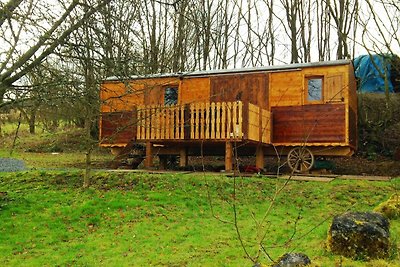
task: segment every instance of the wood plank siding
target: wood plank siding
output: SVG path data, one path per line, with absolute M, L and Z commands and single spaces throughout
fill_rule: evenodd
M 213 102 L 219 102 L 228 101 L 232 102 L 237 101 L 242 101 L 245 103 L 251 103 L 258 106 L 262 108 L 268 108 L 268 75 L 264 73 L 254 73 L 252 74 L 241 74 L 217 76 L 212 76 L 210 84 L 211 88 L 211 92 L 210 99 Z
M 278 106 L 300 106 L 303 102 L 303 77 L 301 71 L 286 71 L 288 72 L 276 73 L 271 73 L 270 76 L 269 90 L 270 92 L 269 102 L 271 107 Z
M 317 104 L 315 105 L 294 106 L 282 107 L 272 107 L 273 121 L 273 142 L 277 143 L 332 143 L 346 142 L 345 121 L 345 104 L 333 104 L 329 105 L 323 104 Z
M 101 114 L 100 123 L 100 142 L 102 145 L 119 144 L 127 144 L 131 140 L 135 138 L 136 134 L 136 129 L 135 125 L 138 124 L 134 121 L 135 113 L 134 109 L 133 111 L 115 112 L 109 112 Z
M 179 92 L 179 97 L 178 102 L 182 104 L 189 104 L 195 102 L 205 102 L 210 101 L 210 77 L 204 77 L 200 78 L 196 77 L 197 78 L 190 78 L 184 79 L 180 81 Z
M 358 102 L 356 88 L 357 88 L 356 81 L 354 74 L 354 69 L 352 65 L 350 64 L 348 68 L 348 90 L 345 90 L 348 92 L 348 96 L 349 100 L 348 99 L 349 111 L 349 144 L 354 148 L 352 149 L 357 150 L 358 144 L 358 119 L 357 115 L 358 107 Z
M 355 150 L 357 147 L 358 139 L 357 120 L 357 115 L 353 110 L 351 107 L 349 110 L 349 143 Z
M 144 92 L 144 86 L 141 82 L 133 81 L 128 83 L 118 82 L 111 82 L 103 83 L 100 88 L 101 112 L 110 112 L 123 111 L 128 110 L 132 108 L 136 105 L 144 103 L 145 90 Z

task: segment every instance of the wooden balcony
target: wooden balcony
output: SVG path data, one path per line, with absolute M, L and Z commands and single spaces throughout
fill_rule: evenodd
M 249 103 L 238 102 L 217 102 L 193 103 L 185 105 L 169 106 L 138 106 L 136 112 L 137 116 L 136 135 L 136 140 L 140 142 L 150 141 L 155 142 L 166 141 L 195 140 L 223 141 L 230 140 L 239 141 L 248 140 L 257 142 L 270 143 L 271 133 L 270 113 L 266 110 Z
M 142 105 L 136 106 L 132 111 L 124 111 L 103 113 L 101 117 L 100 132 L 101 146 L 124 146 L 133 140 L 137 142 L 151 142 L 155 143 L 172 142 L 199 141 L 211 141 L 215 142 L 224 141 L 249 141 L 267 144 L 271 143 L 271 115 L 269 111 L 250 103 L 238 102 L 217 102 L 195 103 L 172 106 L 146 106 Z
M 271 113 L 267 110 L 250 103 L 238 101 L 234 102 L 217 102 L 195 103 L 172 106 L 149 106 L 139 105 L 128 111 L 110 112 L 102 113 L 100 123 L 100 146 L 107 147 L 120 148 L 126 150 L 130 149 L 136 143 L 146 143 L 146 156 L 145 167 L 152 167 L 152 156 L 156 154 L 170 154 L 179 153 L 181 161 L 181 166 L 185 166 L 187 159 L 187 153 L 194 154 L 204 145 L 208 154 L 225 154 L 225 160 L 226 170 L 232 170 L 232 154 L 234 142 L 239 143 L 242 149 L 248 148 L 256 153 L 256 165 L 262 169 L 263 163 L 263 150 L 261 145 L 271 143 Z M 156 152 L 152 151 L 152 146 L 159 144 Z M 192 152 L 187 152 L 190 147 Z

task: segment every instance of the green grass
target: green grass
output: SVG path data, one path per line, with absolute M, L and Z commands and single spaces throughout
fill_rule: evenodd
M 95 172 L 91 187 L 85 190 L 81 189 L 82 171 L 30 171 L 18 173 L 0 173 L 0 192 L 7 192 L 0 205 L 0 261 L 2 265 L 15 266 L 69 265 L 90 266 L 253 266 L 246 258 L 232 224 L 221 222 L 212 216 L 207 191 L 211 193 L 212 206 L 216 215 L 223 220 L 233 221 L 232 203 L 233 179 L 218 175 L 188 174 L 166 174 Z M 285 252 L 292 251 L 305 252 L 318 266 L 333 266 L 342 262 L 343 266 L 398 266 L 399 256 L 393 251 L 389 260 L 369 263 L 354 261 L 332 255 L 325 250 L 325 241 L 332 216 L 348 210 L 369 211 L 400 189 L 400 179 L 384 182 L 353 181 L 337 180 L 327 183 L 291 181 L 279 195 L 263 229 L 256 226 L 255 221 L 260 221 L 269 206 L 275 188 L 281 186 L 283 180 L 265 178 L 238 178 L 237 199 L 238 223 L 246 248 L 252 256 L 258 251 L 257 240 L 261 234 L 267 233 L 264 244 L 269 254 L 275 259 Z M 400 246 L 400 221 L 391 221 L 391 237 L 395 248 Z M 271 262 L 263 254 L 259 260 L 266 265 Z
M 47 266 L 51 265 L 106 266 L 252 266 L 252 262 L 246 258 L 233 225 L 221 222 L 212 216 L 207 191 L 209 187 L 214 213 L 222 220 L 232 222 L 234 217 L 232 209 L 233 179 L 218 175 L 188 174 L 166 174 L 95 172 L 90 189 L 82 190 L 83 174 L 78 168 L 84 168 L 86 145 L 82 137 L 82 130 L 65 127 L 55 132 L 38 131 L 36 135 L 29 134 L 23 124 L 12 156 L 24 160 L 31 171 L 16 173 L 0 173 L 0 266 Z M 265 178 L 238 178 L 237 204 L 239 228 L 246 248 L 252 256 L 258 251 L 258 241 L 262 234 L 267 233 L 263 244 L 274 260 L 287 251 L 305 252 L 317 266 L 379 266 L 395 266 L 400 260 L 395 248 L 389 260 L 374 261 L 370 263 L 354 261 L 332 255 L 325 250 L 325 241 L 332 216 L 349 210 L 370 211 L 400 188 L 400 178 L 389 182 L 345 181 L 336 180 L 330 183 L 306 182 L 291 181 L 278 197 L 262 228 L 256 226 L 255 221 L 260 221 L 268 208 L 276 188 L 282 186 L 283 181 Z M 5 135 L 1 142 L 0 157 L 9 157 L 9 149 L 13 139 L 13 128 L 8 125 L 3 130 Z M 112 156 L 96 148 L 92 157 L 94 168 L 104 168 Z M 400 221 L 391 221 L 392 246 L 398 249 L 400 242 Z M 271 261 L 262 254 L 259 261 L 268 265 Z M 1 192 L 8 192 L 3 198 Z
M 60 128 L 53 132 L 45 131 L 38 126 L 37 133 L 33 135 L 29 134 L 27 123 L 22 123 L 15 146 L 12 150 L 12 146 L 15 135 L 16 127 L 16 123 L 7 123 L 2 126 L 3 136 L 0 140 L 0 157 L 11 157 L 20 159 L 25 161 L 27 167 L 35 169 L 41 169 L 45 168 L 49 169 L 84 168 L 86 159 L 85 156 L 89 143 L 94 146 L 92 157 L 91 156 L 93 168 L 105 168 L 107 163 L 111 161 L 113 157 L 108 149 L 103 149 L 97 146 L 96 140 L 86 140 L 84 136 L 84 130 L 79 128 L 69 127 L 65 126 Z

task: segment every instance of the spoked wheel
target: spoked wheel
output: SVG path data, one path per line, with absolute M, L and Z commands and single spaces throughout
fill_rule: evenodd
M 304 147 L 296 147 L 291 150 L 290 150 L 288 154 L 287 159 L 288 164 L 292 171 L 299 173 L 309 171 L 312 167 L 314 163 L 314 157 L 312 153 L 308 148 Z

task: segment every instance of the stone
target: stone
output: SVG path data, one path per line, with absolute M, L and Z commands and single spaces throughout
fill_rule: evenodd
M 385 258 L 388 256 L 390 245 L 389 220 L 379 213 L 369 212 L 349 212 L 335 217 L 329 230 L 327 243 L 329 249 L 335 254 L 342 255 L 349 258 L 365 260 L 380 258 Z
M 274 267 L 298 267 L 307 266 L 312 263 L 308 256 L 302 253 L 287 253 L 285 254 L 279 258 L 276 264 L 272 265 Z

